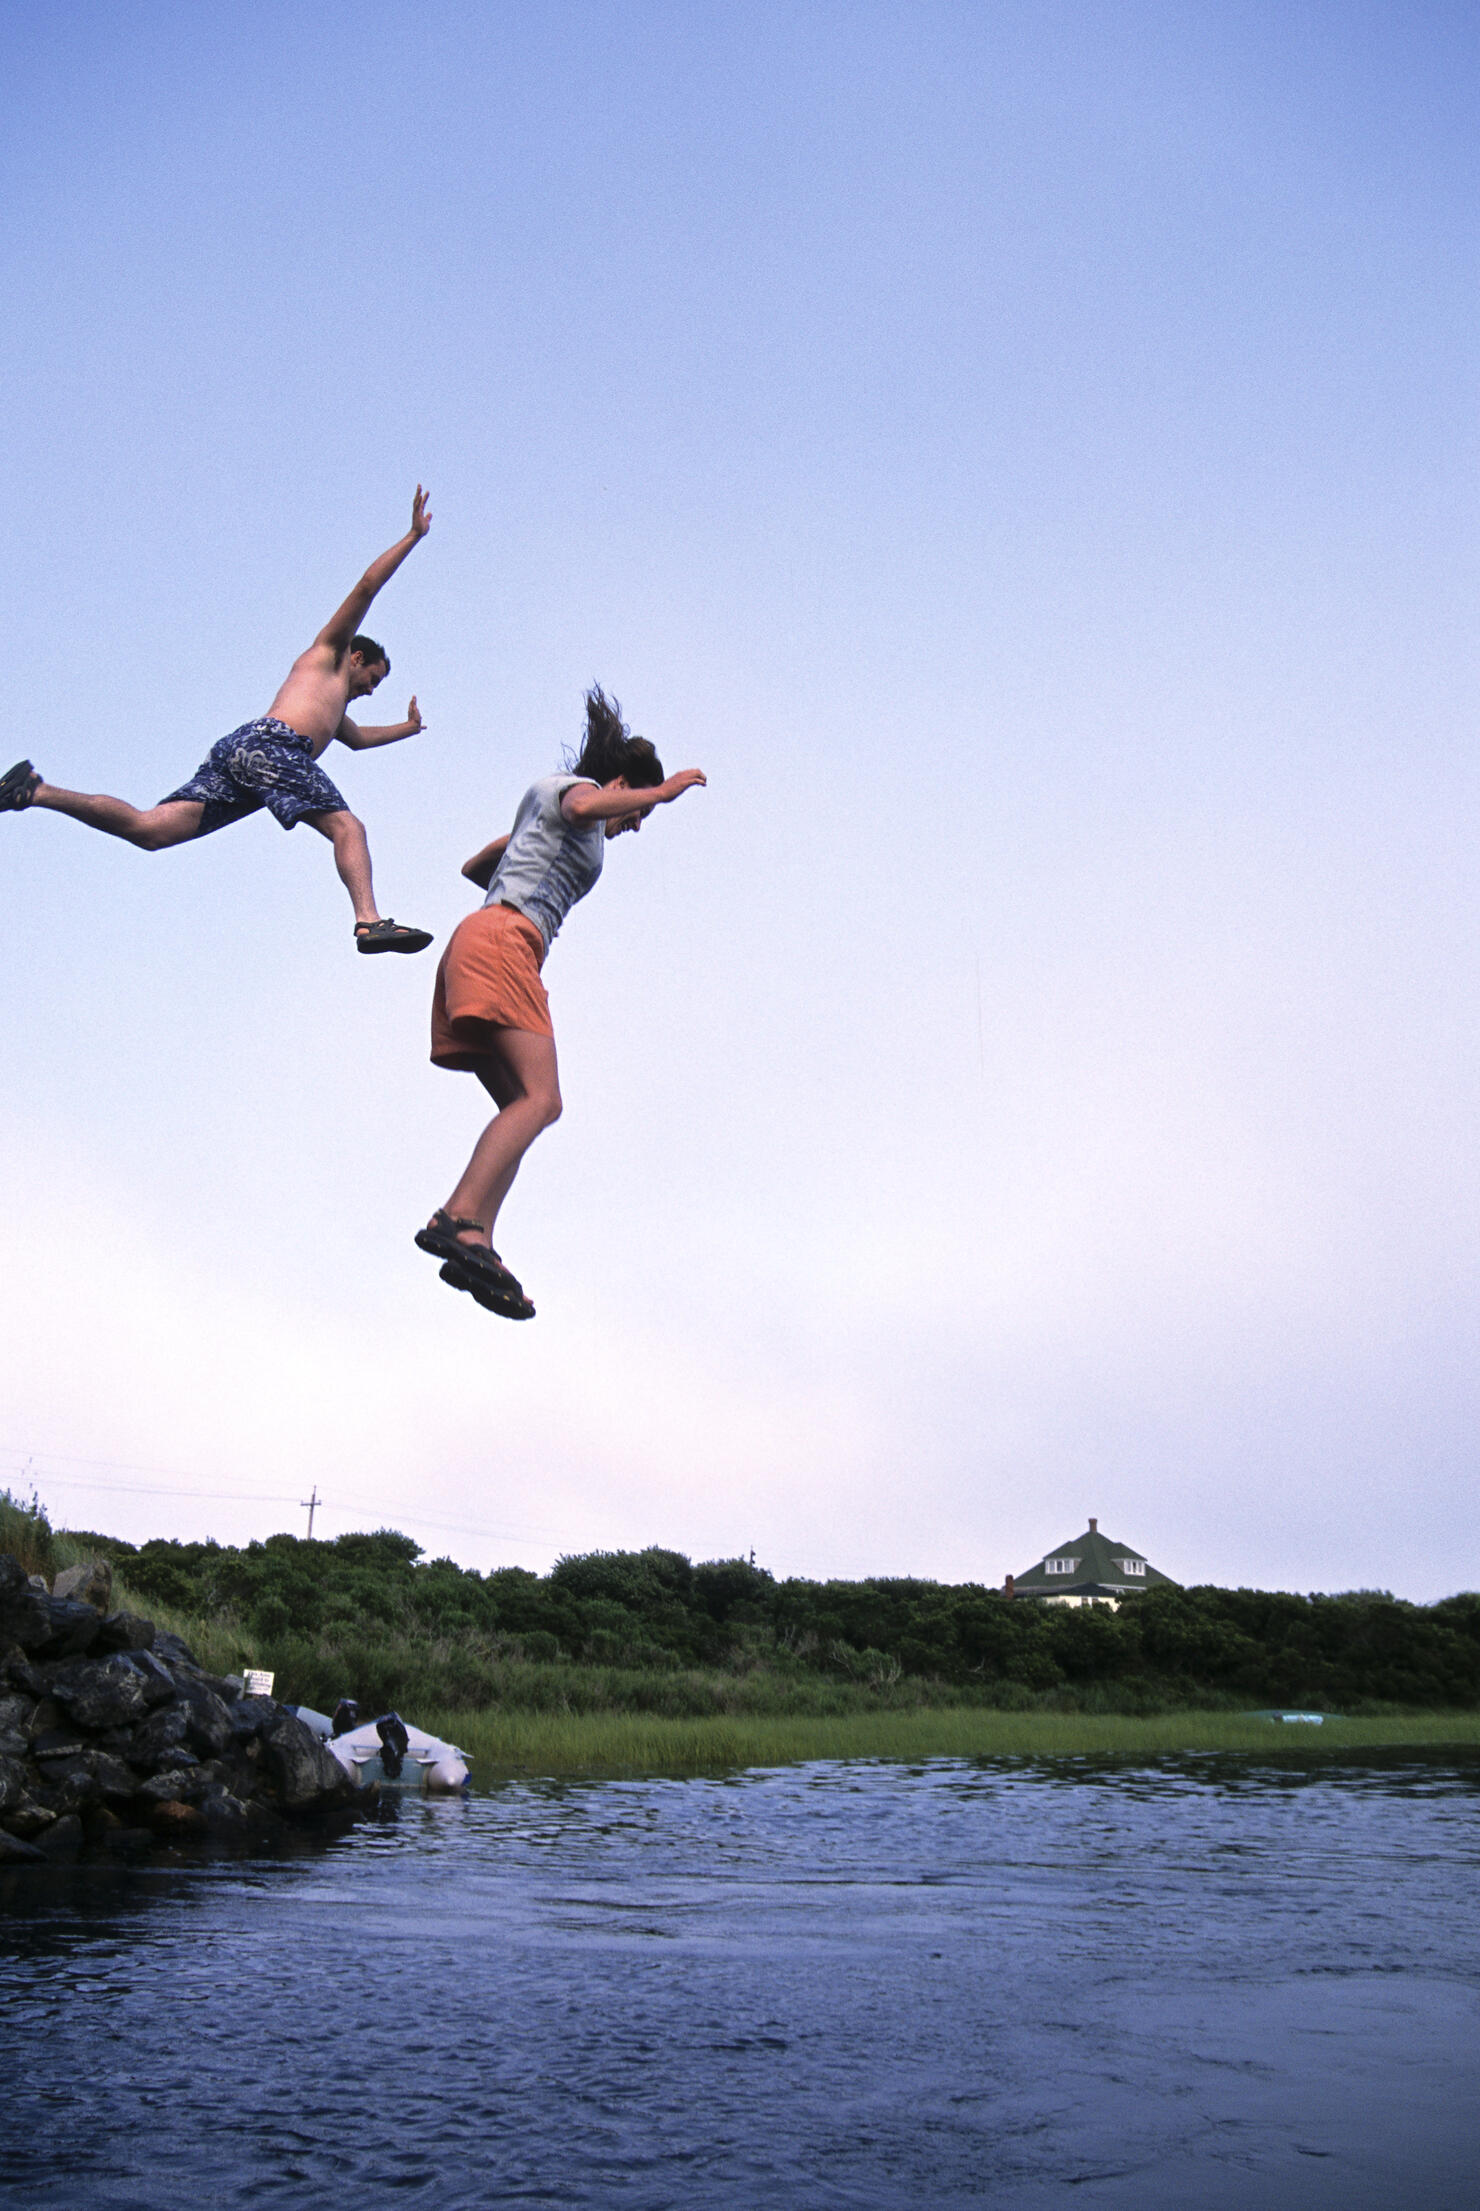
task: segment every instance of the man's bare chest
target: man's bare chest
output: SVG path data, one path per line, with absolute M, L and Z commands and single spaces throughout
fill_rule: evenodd
M 332 671 L 295 666 L 275 697 L 271 712 L 297 731 L 308 742 L 312 755 L 317 758 L 333 739 L 345 716 L 349 685 L 342 675 Z

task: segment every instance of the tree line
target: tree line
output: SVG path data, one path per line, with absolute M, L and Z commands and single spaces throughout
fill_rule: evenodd
M 1208 1586 L 1155 1586 L 1112 1611 L 1009 1599 L 995 1588 L 901 1577 L 819 1581 L 778 1577 L 742 1558 L 696 1562 L 664 1547 L 563 1556 L 546 1575 L 508 1566 L 482 1574 L 445 1558 L 425 1559 L 414 1540 L 391 1529 L 313 1542 L 282 1534 L 242 1547 L 157 1540 L 136 1547 L 105 1536 L 71 1536 L 110 1556 L 133 1599 L 191 1617 L 235 1619 L 262 1646 L 365 1639 L 379 1633 L 441 1650 L 455 1690 L 457 1653 L 652 1673 L 685 1668 L 796 1671 L 884 1691 L 941 1684 L 955 1702 L 1100 1704 L 1130 1711 L 1208 1700 L 1235 1705 L 1307 1705 L 1342 1711 L 1381 1703 L 1423 1708 L 1480 1706 L 1480 1594 L 1458 1595 L 1424 1607 L 1379 1591 L 1310 1595 Z

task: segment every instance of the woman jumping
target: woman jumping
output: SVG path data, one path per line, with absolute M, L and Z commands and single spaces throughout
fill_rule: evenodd
M 602 868 L 605 840 L 640 828 L 645 814 L 707 780 L 696 768 L 666 778 L 654 748 L 622 722 L 619 705 L 596 686 L 586 696 L 586 736 L 573 770 L 537 780 L 523 795 L 511 834 L 493 841 L 466 863 L 461 872 L 487 894 L 483 906 L 457 926 L 438 969 L 432 1015 L 432 1061 L 438 1066 L 474 1072 L 498 1106 L 451 1197 L 414 1238 L 419 1247 L 442 1260 L 441 1278 L 492 1311 L 513 1319 L 533 1318 L 534 1306 L 491 1246 L 493 1225 L 528 1146 L 562 1112 L 554 1036 L 540 970 L 550 944 L 571 907 L 592 888 Z

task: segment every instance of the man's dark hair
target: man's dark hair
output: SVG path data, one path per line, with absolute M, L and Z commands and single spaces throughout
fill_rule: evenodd
M 382 645 L 372 638 L 361 634 L 356 634 L 351 641 L 350 653 L 359 652 L 366 665 L 383 664 L 386 674 L 390 673 L 390 663 L 389 658 Z
M 632 734 L 622 718 L 619 702 L 607 696 L 598 684 L 586 693 L 586 737 L 572 772 L 604 785 L 622 776 L 632 788 L 653 788 L 665 781 L 662 764 L 649 740 Z

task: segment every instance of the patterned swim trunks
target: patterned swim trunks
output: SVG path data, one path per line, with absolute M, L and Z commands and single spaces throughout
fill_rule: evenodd
M 313 758 L 308 740 L 280 720 L 264 715 L 218 740 L 194 776 L 159 803 L 181 800 L 203 801 L 204 810 L 197 836 L 203 836 L 266 807 L 286 831 L 308 815 L 347 809 L 347 801 Z

